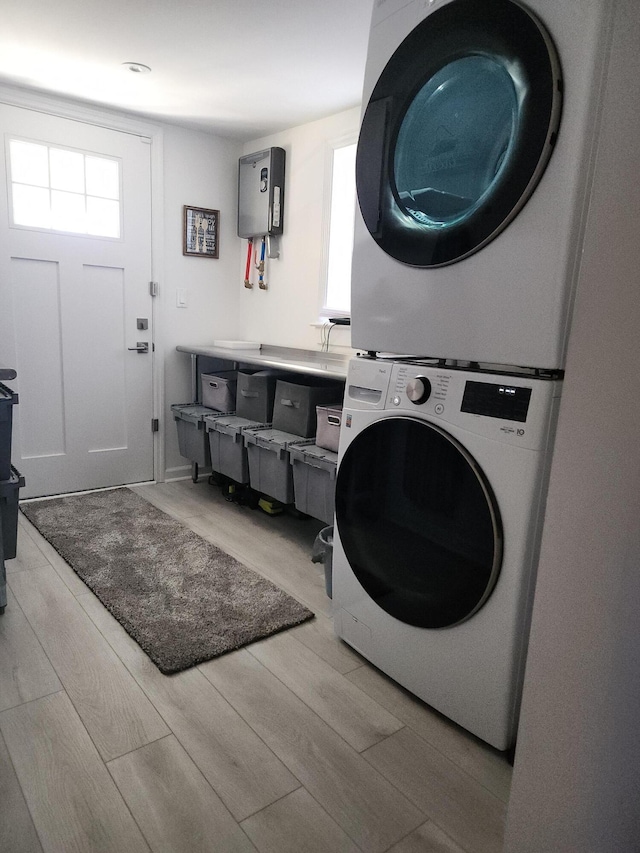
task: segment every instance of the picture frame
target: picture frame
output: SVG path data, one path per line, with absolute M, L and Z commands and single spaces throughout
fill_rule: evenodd
M 219 259 L 219 227 L 220 211 L 216 210 L 187 205 L 183 206 L 183 256 L 205 257 Z

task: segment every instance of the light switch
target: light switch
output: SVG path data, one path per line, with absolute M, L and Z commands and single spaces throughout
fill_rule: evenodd
M 187 288 L 178 288 L 176 291 L 176 303 L 177 307 L 182 308 L 186 308 L 188 303 L 187 298 Z

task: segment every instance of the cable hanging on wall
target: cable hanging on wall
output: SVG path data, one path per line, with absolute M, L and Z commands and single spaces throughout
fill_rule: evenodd
M 329 321 L 326 321 L 321 328 L 321 352 L 329 352 L 330 338 L 331 332 L 336 324 Z

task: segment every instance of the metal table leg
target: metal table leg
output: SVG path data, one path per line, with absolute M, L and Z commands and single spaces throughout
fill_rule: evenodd
M 0 615 L 4 614 L 5 608 L 7 603 L 6 582 L 6 570 L 4 560 L 4 553 L 2 531 L 0 526 Z
M 198 374 L 197 355 L 192 353 L 190 357 L 191 363 L 191 396 L 192 402 L 197 404 L 199 402 L 198 397 Z M 198 479 L 198 465 L 196 462 L 192 462 L 192 479 L 193 483 L 197 483 Z

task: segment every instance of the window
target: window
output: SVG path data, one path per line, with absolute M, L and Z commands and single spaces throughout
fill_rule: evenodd
M 120 184 L 120 167 L 119 160 L 33 142 L 11 139 L 9 145 L 10 170 L 11 174 L 12 225 L 118 239 L 121 233 Z
M 332 158 L 328 239 L 326 259 L 326 285 L 324 303 L 321 313 L 325 317 L 333 314 L 348 315 L 350 311 L 351 267 L 354 233 L 354 223 L 356 192 L 355 173 L 356 142 L 332 147 Z

